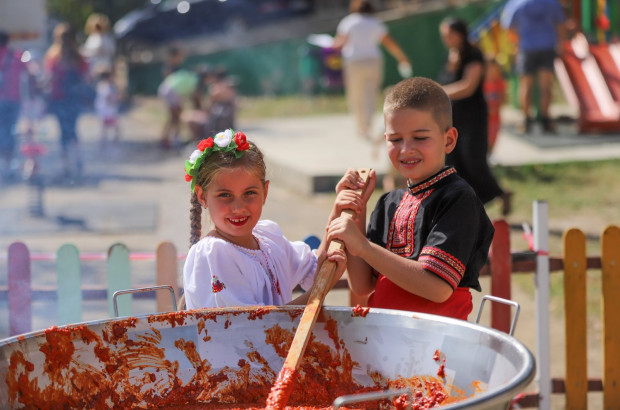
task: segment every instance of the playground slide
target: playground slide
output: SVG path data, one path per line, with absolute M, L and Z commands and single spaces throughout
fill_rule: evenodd
M 620 70 L 613 55 L 610 51 L 609 46 L 605 44 L 594 46 L 589 44 L 584 36 L 578 35 L 565 45 L 565 52 L 561 59 L 557 59 L 555 65 L 557 77 L 569 103 L 579 110 L 578 126 L 580 132 L 596 131 L 603 132 L 620 132 L 620 106 L 618 98 L 620 91 L 619 74 Z

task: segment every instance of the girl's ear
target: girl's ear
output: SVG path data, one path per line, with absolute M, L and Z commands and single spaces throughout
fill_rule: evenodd
M 207 207 L 207 204 L 205 199 L 203 195 L 204 195 L 204 192 L 201 186 L 199 185 L 195 185 L 194 189 L 198 200 L 204 209 L 205 208 Z
M 267 198 L 269 185 L 270 180 L 266 180 L 264 184 L 264 191 L 263 206 L 265 203 Z
M 458 138 L 458 132 L 456 128 L 455 127 L 451 127 L 446 131 L 445 136 L 445 153 L 447 154 L 451 153 L 454 149 L 456 145 Z

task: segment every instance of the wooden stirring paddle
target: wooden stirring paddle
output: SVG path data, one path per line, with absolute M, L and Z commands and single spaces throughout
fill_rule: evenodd
M 305 307 L 283 366 L 271 390 L 266 403 L 266 409 L 272 409 L 279 410 L 285 407 L 290 396 L 295 380 L 296 373 L 310 338 L 315 323 L 321 309 L 322 304 L 331 284 L 336 267 L 336 263 L 326 259 L 322 264 L 316 278 L 307 303 Z M 334 250 L 344 248 L 344 243 L 338 240 L 334 240 L 329 243 L 328 253 Z M 363 189 L 356 190 L 361 193 L 366 189 L 370 169 L 365 168 L 358 171 L 366 184 Z M 345 210 L 341 213 L 352 218 L 356 215 L 350 210 Z

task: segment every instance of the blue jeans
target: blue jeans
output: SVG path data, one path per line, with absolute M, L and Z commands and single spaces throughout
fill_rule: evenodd
M 77 121 L 81 111 L 80 102 L 73 99 L 64 99 L 60 100 L 50 100 L 48 106 L 51 112 L 57 117 L 59 124 L 61 134 L 60 139 L 62 150 L 66 151 L 68 147 L 78 141 L 77 130 L 76 132 Z
M 14 154 L 16 142 L 16 132 L 15 128 L 19 117 L 20 107 L 20 102 L 0 100 L 0 153 L 4 155 L 11 156 Z

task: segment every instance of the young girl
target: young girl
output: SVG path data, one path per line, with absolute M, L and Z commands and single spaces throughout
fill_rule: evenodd
M 113 142 L 116 143 L 120 140 L 120 129 L 118 121 L 120 96 L 112 75 L 112 70 L 105 68 L 98 73 L 98 80 L 96 88 L 95 109 L 101 122 L 101 148 L 105 149 L 108 139 L 109 134 Z
M 263 206 L 267 197 L 269 182 L 266 178 L 266 168 L 262 153 L 254 144 L 250 144 L 243 133 L 229 129 L 201 141 L 185 163 L 186 181 L 191 182 L 192 191 L 190 217 L 191 222 L 190 249 L 185 262 L 183 277 L 187 309 L 250 305 L 306 304 L 310 291 L 291 301 L 293 289 L 298 285 L 307 290 L 312 286 L 316 271 L 325 258 L 324 245 L 319 246 L 319 258 L 305 243 L 287 241 L 276 222 L 260 219 Z M 332 286 L 345 270 L 346 258 L 343 250 L 327 255 L 327 259 L 336 263 L 337 267 Z M 214 226 L 201 240 L 201 220 L 202 208 L 206 208 Z M 332 212 L 330 221 L 341 208 L 338 203 Z

